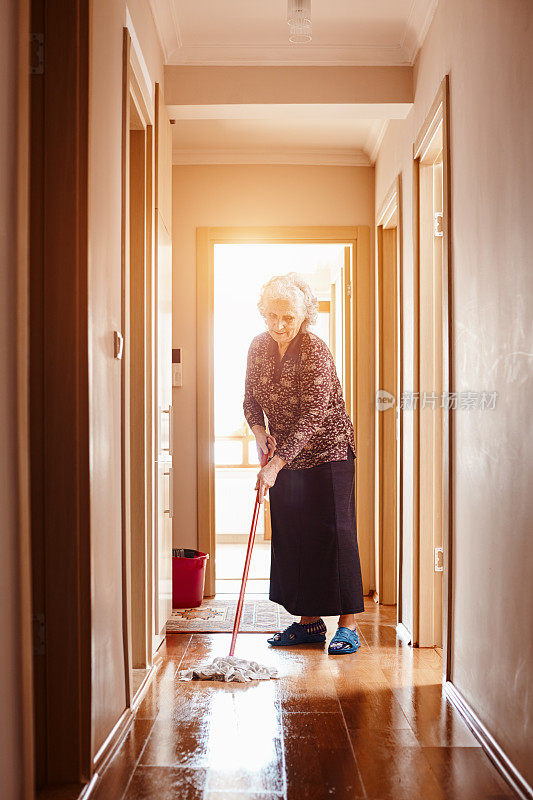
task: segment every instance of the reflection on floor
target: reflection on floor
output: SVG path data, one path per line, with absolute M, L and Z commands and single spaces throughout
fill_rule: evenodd
M 216 549 L 216 594 L 239 593 L 247 545 L 245 541 L 238 543 L 227 543 L 217 538 Z M 253 550 L 248 581 L 248 588 L 250 592 L 268 594 L 269 586 L 270 562 L 270 541 L 255 541 Z
M 441 655 L 434 649 L 412 649 L 397 638 L 394 626 L 394 609 L 379 608 L 370 600 L 359 622 L 362 646 L 356 655 L 330 657 L 323 646 L 270 649 L 261 635 L 240 635 L 236 654 L 278 667 L 280 680 L 248 685 L 177 682 L 176 671 L 227 652 L 230 635 L 171 635 L 159 650 L 164 660 L 139 709 L 133 727 L 92 794 L 90 800 L 171 800 L 274 800 L 323 800 L 330 798 L 388 800 L 503 800 L 514 796 L 457 713 L 441 693 Z M 328 618 L 329 638 L 336 622 Z

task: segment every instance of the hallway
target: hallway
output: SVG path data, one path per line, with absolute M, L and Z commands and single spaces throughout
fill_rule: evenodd
M 240 635 L 236 653 L 279 668 L 280 680 L 244 685 L 225 685 L 218 683 L 179 683 L 176 672 L 226 652 L 230 635 L 170 635 L 160 649 L 161 664 L 140 705 L 129 734 L 90 796 L 96 800 L 142 800 L 146 798 L 192 800 L 274 800 L 322 800 L 327 797 L 380 800 L 502 800 L 514 797 L 456 711 L 441 693 L 441 655 L 434 649 L 414 649 L 403 643 L 394 632 L 394 609 L 380 606 L 367 599 L 365 612 L 358 618 L 362 644 L 355 657 L 328 657 L 324 648 L 270 649 L 261 634 Z
M 0 515 L 3 657 L 0 663 L 0 800 L 242 800 L 350 798 L 356 800 L 533 800 L 533 546 L 533 430 L 529 400 L 533 389 L 533 148 L 533 3 L 529 0 L 188 0 L 4 0 L 0 5 L 0 172 Z M 261 515 L 237 655 L 278 667 L 280 679 L 249 685 L 180 682 L 177 672 L 227 653 L 253 503 L 255 447 L 269 432 L 277 449 L 259 480 L 281 497 L 284 482 L 308 488 Z M 361 649 L 354 655 L 328 656 L 326 647 L 269 648 L 264 631 L 284 627 L 286 615 L 250 601 L 269 591 L 270 564 L 291 590 L 305 584 L 310 596 L 286 607 L 312 614 L 360 609 Z M 314 479 L 348 457 L 348 440 L 356 457 L 348 481 Z M 275 294 L 270 278 L 295 269 L 299 276 Z M 301 344 L 313 323 L 318 337 L 314 355 Z M 174 552 L 201 551 L 186 567 Z M 344 523 L 350 549 L 335 540 Z M 294 247 L 306 258 L 282 258 Z M 339 250 L 331 264 L 322 247 Z M 216 595 L 208 624 L 201 618 Z M 328 616 L 328 643 L 337 620 Z

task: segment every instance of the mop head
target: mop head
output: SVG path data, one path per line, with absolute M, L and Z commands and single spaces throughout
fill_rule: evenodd
M 278 671 L 262 665 L 256 662 L 229 656 L 216 658 L 210 663 L 178 672 L 178 677 L 181 681 L 204 680 L 230 682 L 247 682 L 257 680 L 266 680 L 278 677 Z

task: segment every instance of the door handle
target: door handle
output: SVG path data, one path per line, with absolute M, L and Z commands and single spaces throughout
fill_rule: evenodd
M 173 406 L 169 405 L 168 409 L 162 409 L 161 412 L 163 414 L 169 414 L 169 448 L 160 448 L 164 451 L 173 454 L 173 441 L 174 435 L 173 412 Z
M 169 477 L 169 509 L 165 509 L 164 513 L 169 515 L 169 518 L 172 519 L 173 517 L 173 469 L 174 468 L 170 467 L 168 472 L 163 473 L 164 475 Z
M 114 358 L 120 360 L 121 360 L 123 356 L 124 344 L 124 340 L 123 336 L 119 331 L 115 330 L 114 333 Z

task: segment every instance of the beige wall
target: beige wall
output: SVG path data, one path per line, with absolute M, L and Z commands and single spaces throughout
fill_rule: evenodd
M 450 73 L 451 167 L 453 274 L 453 364 L 456 390 L 498 390 L 497 410 L 481 412 L 455 411 L 454 576 L 452 680 L 522 774 L 533 783 L 531 748 L 533 701 L 530 676 L 533 659 L 533 609 L 531 533 L 533 529 L 533 428 L 531 421 L 533 343 L 531 315 L 533 287 L 531 210 L 533 206 L 533 38 L 533 5 L 527 0 L 448 0 L 440 3 L 416 66 L 415 105 L 407 121 L 391 123 L 380 152 L 376 170 L 376 203 L 378 207 L 399 170 L 403 180 L 405 333 L 407 338 L 405 388 L 412 386 L 412 144 L 444 75 Z M 406 467 L 411 463 L 412 445 L 407 441 L 403 459 Z M 407 530 L 412 523 L 412 508 L 408 505 L 404 522 Z M 412 428 L 406 424 L 406 437 L 409 441 Z
M 366 104 L 396 104 L 411 103 L 413 98 L 413 68 L 408 66 L 309 66 L 205 66 L 167 65 L 165 69 L 165 84 L 167 88 L 167 103 L 171 105 L 254 104 L 345 104 L 349 103 Z
M 174 484 L 175 510 L 173 530 L 174 547 L 197 547 L 196 506 L 196 334 L 196 228 L 200 226 L 337 225 L 373 225 L 374 169 L 366 167 L 239 165 L 211 166 L 175 166 L 173 172 L 173 347 L 183 347 L 183 387 L 172 389 L 175 414 Z
M 92 588 L 93 640 L 92 644 L 94 751 L 99 748 L 126 706 L 122 628 L 121 476 L 120 361 L 113 359 L 113 330 L 121 330 L 121 152 L 122 118 L 122 48 L 123 27 L 126 23 L 126 3 L 121 0 L 94 0 L 91 4 L 90 100 L 89 207 L 89 287 L 91 487 Z M 148 4 L 139 0 L 127 4 L 153 82 L 162 80 L 162 57 Z

